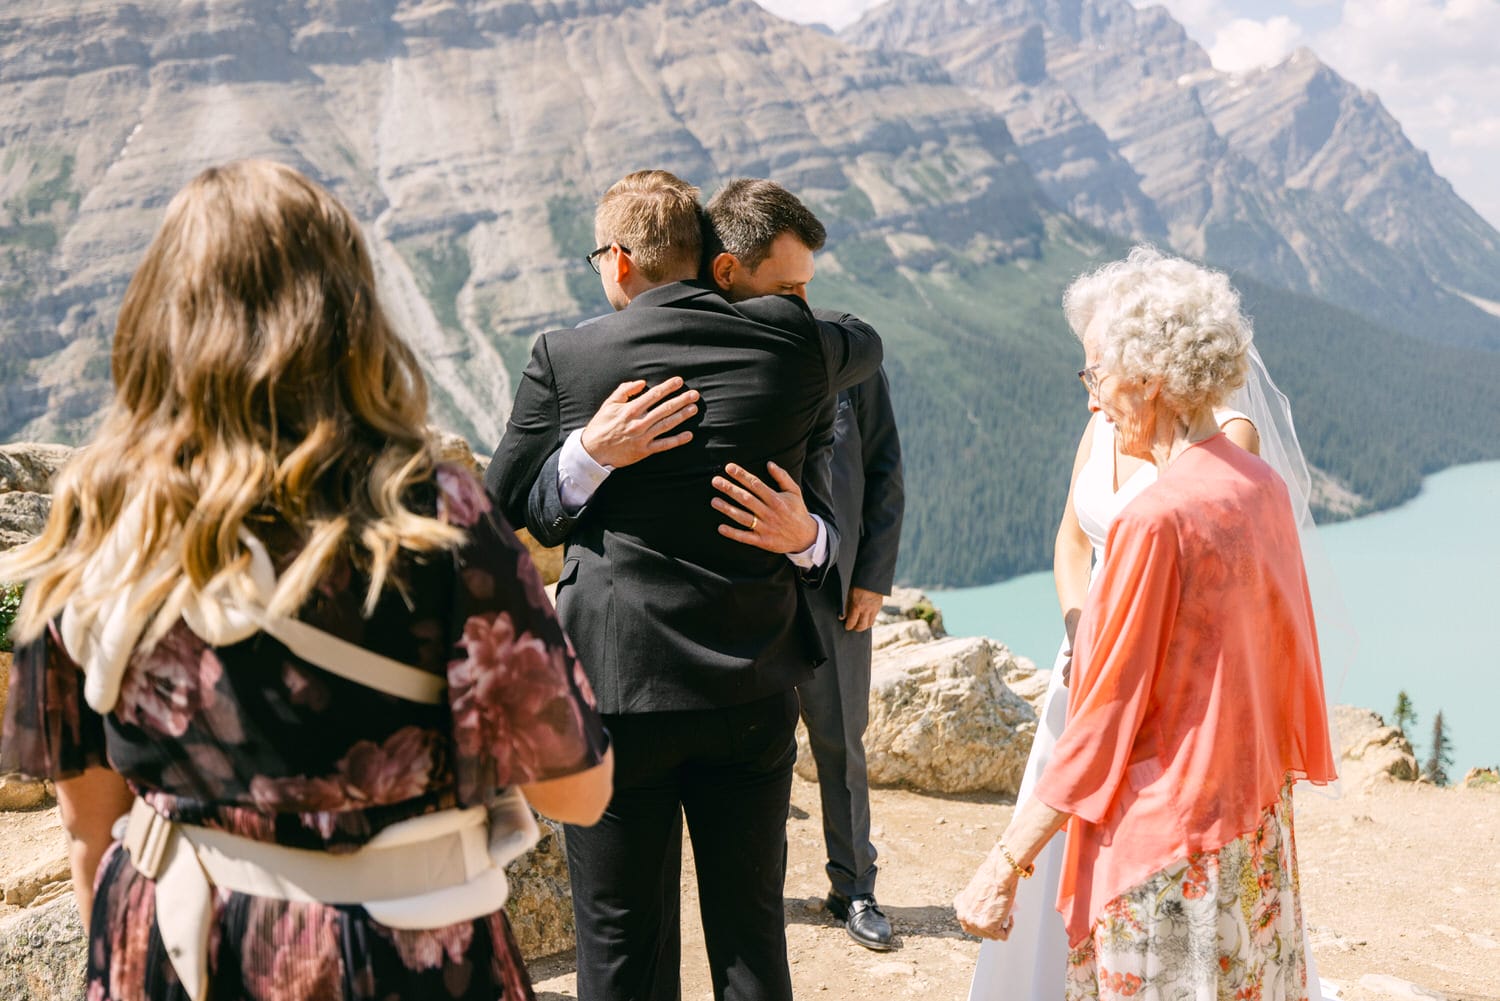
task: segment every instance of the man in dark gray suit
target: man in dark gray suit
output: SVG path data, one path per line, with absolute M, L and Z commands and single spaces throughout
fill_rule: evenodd
M 809 597 L 813 615 L 829 659 L 798 691 L 818 774 L 831 890 L 826 904 L 856 942 L 880 952 L 894 947 L 891 925 L 875 901 L 876 851 L 870 840 L 870 807 L 863 735 L 867 724 L 872 650 L 870 628 L 893 583 L 904 504 L 900 443 L 884 371 L 838 394 L 831 471 L 834 520 L 841 528 L 832 580 Z M 804 298 L 814 271 L 813 255 L 825 242 L 825 228 L 796 197 L 772 181 L 739 178 L 723 186 L 706 208 L 720 246 L 708 262 L 709 273 L 732 302 L 767 294 L 792 294 Z
M 814 489 L 808 441 L 831 436 L 832 398 L 879 369 L 879 337 L 852 317 L 819 322 L 798 297 L 770 296 L 731 307 L 715 289 L 696 282 L 702 251 L 697 190 L 662 170 L 629 174 L 604 194 L 594 220 L 599 246 L 589 257 L 616 312 L 582 326 L 538 336 L 486 481 L 506 517 L 549 545 L 566 544 L 556 604 L 612 735 L 616 764 L 614 797 L 597 826 L 566 829 L 576 926 L 580 1001 L 675 1001 L 680 995 L 680 842 L 684 815 L 693 842 L 706 944 L 716 997 L 739 1001 L 782 1001 L 791 997 L 782 900 L 798 685 L 823 658 L 803 588 L 818 584 L 839 544 L 825 489 Z

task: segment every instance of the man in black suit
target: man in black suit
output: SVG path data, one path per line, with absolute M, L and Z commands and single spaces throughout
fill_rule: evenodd
M 817 584 L 839 542 L 833 519 L 810 514 L 801 494 L 811 437 L 831 433 L 831 399 L 839 390 L 869 377 L 881 362 L 878 336 L 857 321 L 819 323 L 799 298 L 769 297 L 731 307 L 716 291 L 695 281 L 702 251 L 697 189 L 662 171 L 642 171 L 620 180 L 602 198 L 594 221 L 599 247 L 591 256 L 615 313 L 574 329 L 539 336 L 486 480 L 509 520 L 527 525 L 543 544 L 567 543 L 556 603 L 613 736 L 616 765 L 614 798 L 599 825 L 566 830 L 577 932 L 580 999 L 675 999 L 680 996 L 679 893 L 682 818 L 693 840 L 705 937 L 717 998 L 790 999 L 784 928 L 785 829 L 795 748 L 796 687 L 822 658 L 801 583 Z M 739 501 L 728 521 L 719 511 L 722 490 Z
M 797 689 L 818 775 L 830 884 L 827 906 L 857 943 L 880 952 L 894 948 L 892 927 L 875 900 L 876 851 L 870 840 L 870 805 L 863 735 L 867 725 L 872 651 L 870 628 L 893 584 L 904 505 L 900 441 L 884 371 L 838 394 L 831 474 L 833 510 L 840 536 L 831 580 L 808 598 L 829 661 Z M 827 238 L 821 222 L 790 192 L 770 180 L 741 178 L 727 183 L 706 206 L 719 245 L 708 264 L 711 276 L 732 302 L 769 293 L 803 296 L 814 272 L 813 256 Z

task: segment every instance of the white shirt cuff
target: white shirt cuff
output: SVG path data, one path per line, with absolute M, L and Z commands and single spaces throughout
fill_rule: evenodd
M 817 525 L 817 533 L 814 543 L 807 549 L 799 553 L 791 553 L 787 554 L 788 559 L 800 568 L 807 569 L 821 565 L 827 556 L 828 542 L 826 526 L 822 518 L 815 514 L 811 515 Z
M 568 515 L 575 515 L 585 507 L 599 487 L 615 467 L 602 465 L 592 458 L 582 444 L 583 429 L 579 428 L 569 434 L 561 449 L 558 465 L 558 485 L 562 506 Z

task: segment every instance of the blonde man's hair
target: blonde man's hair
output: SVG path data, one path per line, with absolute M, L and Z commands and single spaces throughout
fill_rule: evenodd
M 1107 319 L 1099 350 L 1102 367 L 1123 377 L 1160 379 L 1164 403 L 1184 415 L 1219 404 L 1244 382 L 1249 348 L 1253 339 L 1252 325 L 1241 309 L 1239 296 L 1224 273 L 1161 253 L 1152 246 L 1136 246 L 1124 260 L 1109 263 L 1076 279 L 1064 293 L 1063 308 L 1070 327 L 1081 342 L 1093 318 L 1101 314 Z
M 699 203 L 699 189 L 665 170 L 640 170 L 627 175 L 609 188 L 600 201 L 595 215 L 595 236 L 600 246 L 616 243 L 629 250 L 630 259 L 649 281 L 658 282 L 694 276 L 698 273 L 702 244 L 702 212 Z
M 112 347 L 113 404 L 91 443 L 58 475 L 48 524 L 38 540 L 0 560 L 0 579 L 27 580 L 26 597 L 16 623 L 18 639 L 34 638 L 65 607 L 88 622 L 108 598 L 125 593 L 163 558 L 176 565 L 138 600 L 131 613 L 150 623 L 148 642 L 171 628 L 183 595 L 223 575 L 247 572 L 249 556 L 238 537 L 242 526 L 279 522 L 302 546 L 282 575 L 269 610 L 294 615 L 335 557 L 345 555 L 369 573 L 366 614 L 372 611 L 400 550 L 431 551 L 461 543 L 462 532 L 405 506 L 409 488 L 434 478 L 435 451 L 426 434 L 427 387 L 416 358 L 392 328 L 376 300 L 373 268 L 356 223 L 346 208 L 326 191 L 290 167 L 253 159 L 205 170 L 176 195 L 124 296 Z M 87 571 L 114 531 L 133 524 L 134 572 L 103 580 Z M 133 504 L 140 519 L 120 517 Z

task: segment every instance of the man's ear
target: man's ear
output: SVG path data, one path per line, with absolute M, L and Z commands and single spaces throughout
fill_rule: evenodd
M 716 285 L 723 291 L 729 291 L 732 287 L 736 269 L 742 266 L 734 255 L 726 251 L 715 256 L 710 265 L 710 271 Z
M 627 253 L 617 250 L 611 255 L 613 259 L 611 267 L 615 268 L 614 282 L 623 288 L 634 271 L 633 263 Z M 613 246 L 618 247 L 618 243 Z

